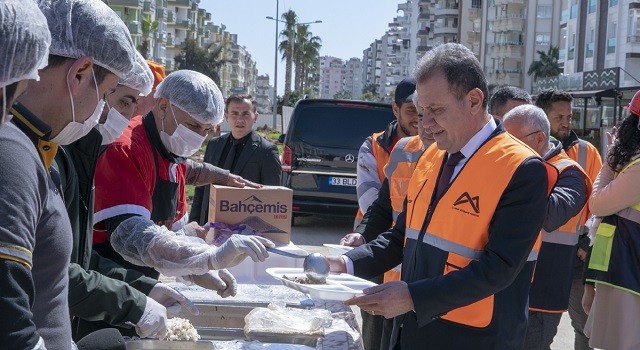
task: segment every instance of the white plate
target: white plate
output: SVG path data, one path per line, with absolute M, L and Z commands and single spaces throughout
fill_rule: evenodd
M 336 244 L 323 244 L 323 246 L 329 248 L 332 255 L 341 255 L 353 249 L 354 247 Z
M 288 287 L 310 295 L 313 299 L 318 299 L 344 301 L 357 296 L 363 295 L 362 290 L 377 285 L 374 283 L 348 274 L 340 273 L 341 274 L 330 273 L 327 279 L 327 283 L 322 285 L 316 284 L 304 284 L 295 282 L 289 279 L 302 278 L 307 278 L 302 268 L 267 268 L 266 272 L 281 282 Z

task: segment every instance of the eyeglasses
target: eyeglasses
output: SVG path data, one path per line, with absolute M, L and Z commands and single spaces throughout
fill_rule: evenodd
M 542 132 L 539 130 L 537 131 L 535 131 L 528 134 L 523 137 L 523 138 L 526 137 L 530 136 L 537 133 Z

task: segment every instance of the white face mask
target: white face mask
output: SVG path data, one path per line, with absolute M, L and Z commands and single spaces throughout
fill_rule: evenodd
M 178 123 L 173 110 L 173 107 L 170 105 L 171 110 L 177 127 L 171 136 L 164 131 L 164 118 L 162 121 L 162 129 L 160 133 L 161 140 L 165 147 L 172 153 L 178 156 L 184 157 L 188 157 L 197 152 L 202 145 L 206 137 L 199 134 Z
M 106 104 L 109 109 L 107 118 L 104 124 L 98 124 L 98 128 L 103 138 L 102 145 L 107 145 L 115 141 L 122 134 L 124 130 L 129 124 L 129 120 L 122 115 L 119 111 L 112 107 L 111 108 L 107 102 Z
M 75 121 L 75 108 L 69 84 L 67 83 L 71 101 L 72 113 L 72 121 L 63 128 L 58 135 L 53 138 L 52 141 L 61 145 L 67 145 L 72 143 L 81 138 L 90 132 L 90 130 L 98 124 L 105 102 L 99 98 L 97 82 L 92 67 L 92 74 L 93 76 L 97 99 L 97 105 L 92 115 L 88 119 L 81 123 Z

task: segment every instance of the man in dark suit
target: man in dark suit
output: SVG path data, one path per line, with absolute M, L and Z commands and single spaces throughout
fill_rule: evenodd
M 280 185 L 281 173 L 281 165 L 276 145 L 266 140 L 251 129 L 258 117 L 251 95 L 232 95 L 226 101 L 224 118 L 230 127 L 231 132 L 219 137 L 214 138 L 208 143 L 204 157 L 204 161 L 225 169 L 248 180 L 265 185 Z M 206 185 L 196 188 L 188 221 L 195 221 L 202 225 L 208 221 L 208 213 L 210 186 Z

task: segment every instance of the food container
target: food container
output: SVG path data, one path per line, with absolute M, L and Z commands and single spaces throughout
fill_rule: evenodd
M 326 284 L 308 284 L 295 281 L 301 279 L 306 279 L 306 273 L 300 268 L 267 268 L 266 272 L 281 282 L 285 286 L 310 295 L 314 299 L 319 299 L 339 301 L 344 301 L 363 294 L 362 290 L 376 285 L 375 283 L 344 273 L 330 273 L 326 279 Z

